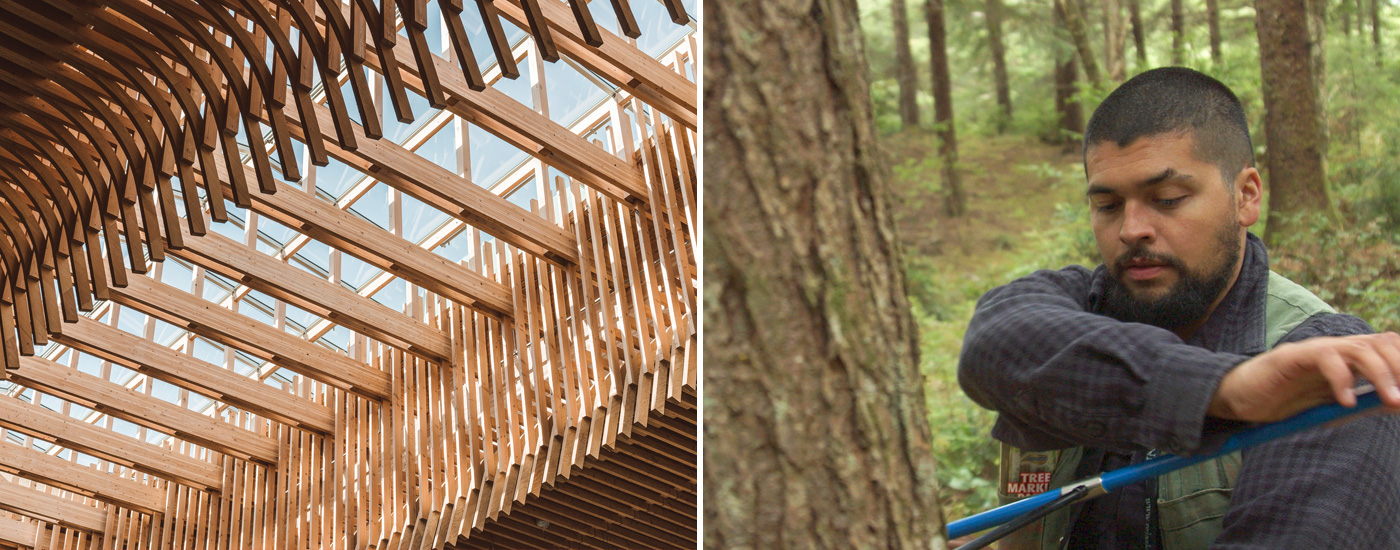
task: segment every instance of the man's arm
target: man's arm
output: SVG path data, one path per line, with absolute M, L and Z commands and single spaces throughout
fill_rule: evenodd
M 1000 412 L 993 436 L 1019 447 L 1034 450 L 1083 445 L 1124 449 L 1156 448 L 1176 452 L 1189 452 L 1199 448 L 1207 410 L 1221 378 L 1247 356 L 1213 352 L 1185 344 L 1177 335 L 1165 329 L 1137 323 L 1125 323 L 1085 310 L 1092 272 L 1077 266 L 1057 271 L 1041 271 L 991 291 L 981 298 L 966 334 L 959 364 L 959 383 L 975 402 Z
M 1400 417 L 1392 415 L 1369 416 L 1334 428 L 1321 428 L 1246 451 L 1222 531 L 1211 549 L 1347 549 L 1400 548 L 1400 531 L 1393 527 L 1394 518 L 1400 517 Z M 1284 342 L 1300 342 L 1318 337 L 1366 334 L 1373 332 L 1363 321 L 1347 315 L 1319 315 L 1299 326 L 1286 337 Z

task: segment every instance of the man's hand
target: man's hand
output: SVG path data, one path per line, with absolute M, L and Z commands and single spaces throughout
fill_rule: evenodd
M 1334 401 L 1348 407 L 1356 406 L 1356 398 L 1353 388 L 1356 376 L 1363 377 L 1375 387 L 1384 405 L 1391 409 L 1400 409 L 1400 335 L 1390 332 L 1381 334 L 1315 338 L 1296 343 L 1284 344 L 1240 364 L 1224 377 L 1212 398 L 1207 414 L 1219 418 L 1257 422 L 1278 421 L 1314 406 Z

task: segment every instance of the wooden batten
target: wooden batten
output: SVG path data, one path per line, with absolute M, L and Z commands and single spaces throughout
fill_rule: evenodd
M 560 0 L 270 1 L 182 0 L 0 0 L 0 216 L 0 382 L 0 428 L 25 444 L 0 443 L 0 546 L 77 549 L 287 549 L 696 547 L 697 542 L 698 202 L 698 88 L 684 69 L 699 54 L 691 38 L 657 60 L 635 46 L 644 26 L 695 25 L 679 0 L 662 0 L 662 19 L 642 22 L 628 0 L 601 4 Z M 575 122 L 550 116 L 551 63 L 567 63 L 610 93 Z M 480 129 L 529 159 L 488 183 L 498 158 L 474 158 Z M 452 135 L 456 164 L 431 159 L 420 148 L 434 136 Z M 445 214 L 439 227 L 418 227 L 414 215 L 416 202 Z M 533 87 L 525 103 L 505 93 L 500 79 L 523 78 Z M 620 36 L 593 19 L 611 9 Z M 388 218 L 361 215 L 380 196 Z M 352 278 L 354 259 L 381 273 Z M 525 31 L 524 43 L 508 43 L 507 24 Z M 340 169 L 354 185 L 325 180 Z

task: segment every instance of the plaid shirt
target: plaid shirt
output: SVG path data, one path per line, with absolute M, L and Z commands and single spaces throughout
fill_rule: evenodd
M 1149 449 L 1186 454 L 1215 448 L 1240 424 L 1206 417 L 1207 406 L 1222 377 L 1235 366 L 1265 349 L 1265 308 L 1268 259 L 1261 240 L 1250 234 L 1239 278 L 1205 324 L 1186 342 L 1164 328 L 1119 321 L 1100 314 L 1107 269 L 1102 265 L 1092 272 L 1080 266 L 1034 273 L 991 291 L 981 298 L 966 334 L 959 364 L 959 383 L 974 401 L 999 413 L 992 437 L 1023 449 L 1042 450 L 1082 446 L 1135 453 Z M 1365 417 L 1339 427 L 1317 429 L 1247 450 L 1221 533 L 1211 549 L 1400 549 L 1400 416 Z M 1318 314 L 1292 330 L 1280 343 L 1317 337 L 1372 333 L 1371 327 L 1359 318 L 1338 314 Z M 1135 499 L 1133 516 L 1142 517 L 1143 503 Z

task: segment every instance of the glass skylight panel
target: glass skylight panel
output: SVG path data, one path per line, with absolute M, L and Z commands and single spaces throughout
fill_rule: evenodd
M 300 336 L 308 329 L 320 321 L 320 317 L 300 308 L 290 304 L 285 304 L 285 316 L 289 330 L 295 329 L 293 333 Z
M 354 202 L 348 210 L 375 224 L 386 231 L 390 231 L 392 227 L 388 209 L 390 198 L 390 186 L 380 182 L 374 184 L 366 193 Z
M 116 363 L 112 363 L 109 380 L 117 384 L 123 385 L 127 384 L 130 380 L 136 376 L 136 372 Z
M 102 360 L 95 356 L 75 351 L 78 359 L 77 368 L 79 371 L 93 376 L 100 377 L 102 368 Z
M 139 426 L 130 422 L 114 417 L 112 419 L 112 431 L 125 435 L 134 439 L 139 438 Z
M 94 410 L 75 403 L 70 403 L 69 410 L 69 417 L 72 418 L 82 420 L 86 419 Z
M 224 361 L 225 353 L 223 345 L 211 341 L 202 337 L 197 337 L 193 339 L 193 349 L 191 355 L 196 358 L 212 365 L 222 366 Z
M 269 297 L 255 291 L 251 291 L 242 299 L 238 312 L 243 315 L 268 325 L 274 325 L 275 321 L 273 314 L 273 300 Z
M 521 75 L 514 79 L 500 78 L 490 86 L 525 106 L 533 108 L 531 88 L 528 66 L 531 61 L 528 55 L 517 61 Z
M 611 152 L 615 151 L 612 145 L 611 131 L 613 123 L 610 117 L 606 121 L 584 136 L 585 140 L 591 143 L 598 141 L 602 143 L 605 150 Z M 554 178 L 551 174 L 551 182 Z
M 429 139 L 424 142 L 415 152 L 419 155 L 433 162 L 439 166 L 454 173 L 459 173 L 458 167 L 454 124 L 448 123 L 440 129 Z
M 519 185 L 505 197 L 507 200 L 527 211 L 531 209 L 530 200 L 539 198 L 538 191 L 537 176 L 531 175 L 523 184 Z
M 165 322 L 159 319 L 153 319 L 155 327 L 153 339 L 154 342 L 163 346 L 169 346 L 186 333 L 184 329 Z
M 178 404 L 179 398 L 179 388 L 173 385 L 157 379 L 152 378 L 148 380 L 152 385 L 151 395 L 164 401 L 174 404 Z
M 121 312 L 117 328 L 130 334 L 140 337 L 144 337 L 144 326 L 146 314 L 138 310 L 127 307 L 123 307 Z
M 192 288 L 191 284 L 193 277 L 193 271 L 180 259 L 167 257 L 166 261 L 162 263 L 161 282 L 188 292 Z
M 489 188 L 528 159 L 528 155 L 523 151 L 513 146 L 496 136 L 474 125 L 469 125 L 468 140 L 470 151 L 472 182 L 479 186 Z
M 350 340 L 353 336 L 353 332 L 337 324 L 316 342 L 333 350 L 344 352 L 348 349 Z
M 406 294 L 404 288 L 405 282 L 400 279 L 395 278 L 372 296 L 373 300 L 390 308 L 396 311 L 402 311 L 406 298 Z
M 463 10 L 461 18 L 467 33 L 469 42 L 483 74 L 488 72 L 497 65 L 494 54 L 478 9 L 467 8 Z M 526 32 L 512 24 L 502 18 L 501 23 L 507 43 L 515 45 L 526 36 Z
M 569 64 L 561 59 L 557 62 L 544 64 L 544 81 L 546 85 L 546 97 L 548 102 L 550 119 L 564 126 L 570 126 L 582 116 L 591 110 L 608 97 L 607 93 Z
M 324 193 L 330 197 L 332 203 L 336 202 L 351 188 L 357 183 L 366 177 L 364 174 L 330 156 L 328 165 L 324 167 L 317 167 L 315 177 L 317 190 Z
M 206 397 L 195 392 L 189 392 L 189 398 L 188 409 L 199 412 L 206 410 L 210 405 L 214 404 L 214 401 Z
M 642 34 L 637 40 L 637 47 L 650 56 L 656 57 L 664 53 L 691 32 L 689 25 L 678 25 L 671 21 L 668 11 L 660 1 L 644 0 L 632 4 L 637 23 L 641 30 Z M 687 13 L 694 13 L 688 8 Z
M 282 249 L 286 244 L 299 235 L 299 233 L 267 217 L 259 217 L 257 225 L 259 239 L 257 245 L 258 250 L 267 254 L 275 256 L 280 253 Z
M 235 286 L 223 277 L 208 271 L 205 271 L 205 283 L 203 286 L 203 299 L 215 303 L 220 303 L 230 295 Z
M 427 100 L 410 89 L 405 90 L 414 120 L 408 123 L 399 122 L 389 95 L 387 79 L 380 78 L 381 82 L 380 95 L 382 99 L 381 118 L 383 125 L 383 139 L 397 143 L 401 143 L 415 130 L 432 118 L 439 111 L 430 107 Z
M 403 217 L 402 225 L 404 238 L 415 243 L 419 243 L 426 237 L 447 222 L 451 217 L 447 214 L 406 194 L 401 194 L 402 204 L 401 209 Z
M 382 270 L 351 255 L 347 254 L 341 254 L 341 282 L 346 286 L 352 290 L 357 290 L 376 275 Z
M 325 278 L 329 273 L 329 265 L 330 247 L 324 243 L 314 239 L 308 239 L 300 248 L 289 263 L 302 268 L 321 278 Z

